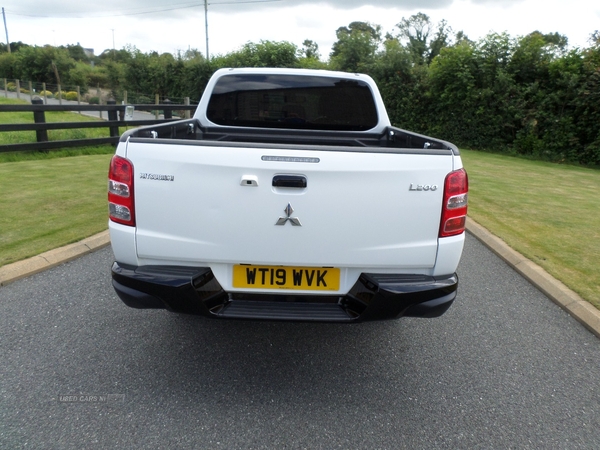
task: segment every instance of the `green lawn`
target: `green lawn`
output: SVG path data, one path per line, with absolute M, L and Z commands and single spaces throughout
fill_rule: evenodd
M 42 152 L 34 151 L 0 153 L 0 266 L 13 262 L 77 241 L 106 229 L 107 225 L 107 181 L 108 165 L 115 148 L 109 145 Z M 48 132 L 50 140 L 64 140 L 109 136 L 108 128 L 93 129 L 57 130 Z M 47 112 L 46 122 L 71 122 L 100 120 L 71 112 Z M 35 131 L 25 132 L 0 132 L 0 144 L 35 142 Z M 0 124 L 33 123 L 33 112 L 2 112 L 0 114 Z M 0 104 L 25 104 L 24 100 L 0 98 Z
M 509 245 L 543 268 L 600 309 L 600 273 L 598 269 L 600 258 L 600 171 L 572 166 L 527 160 L 495 154 L 472 151 L 460 151 L 469 176 L 470 185 L 469 198 L 469 216 L 502 239 Z
M 83 239 L 107 228 L 107 177 L 110 154 L 0 163 L 0 191 L 0 266 L 13 262 Z

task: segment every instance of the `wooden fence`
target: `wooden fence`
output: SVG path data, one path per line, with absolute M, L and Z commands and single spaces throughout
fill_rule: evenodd
M 37 142 L 0 145 L 0 152 L 10 152 L 30 150 L 41 150 L 46 151 L 56 149 L 79 147 L 104 144 L 117 144 L 120 136 L 119 127 L 149 125 L 173 121 L 173 111 L 192 111 L 196 109 L 196 105 L 167 103 L 157 104 L 117 105 L 114 101 L 104 105 L 78 105 L 74 104 L 52 105 L 45 105 L 41 99 L 36 102 L 35 98 L 30 105 L 0 105 L 0 112 L 21 112 L 25 111 L 32 112 L 34 117 L 34 123 L 20 124 L 0 124 L 0 132 L 17 131 L 36 131 Z M 101 111 L 106 111 L 108 115 L 108 120 L 104 121 L 74 122 L 46 122 L 44 113 L 48 111 L 94 112 Z M 69 129 L 77 129 L 79 128 L 108 128 L 109 137 L 83 139 L 48 141 L 48 130 Z M 136 111 L 163 111 L 164 119 L 151 118 L 134 120 L 126 115 L 126 108 L 131 113 L 131 107 Z

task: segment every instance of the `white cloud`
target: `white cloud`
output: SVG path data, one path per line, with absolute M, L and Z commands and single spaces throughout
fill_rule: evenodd
M 322 56 L 326 58 L 336 37 L 335 30 L 354 21 L 367 21 L 381 26 L 384 32 L 393 32 L 396 24 L 402 19 L 420 11 L 429 15 L 434 23 L 445 18 L 454 31 L 462 30 L 473 40 L 481 38 L 491 31 L 506 32 L 515 37 L 537 30 L 547 33 L 556 32 L 567 35 L 572 45 L 585 46 L 589 35 L 599 28 L 600 3 L 589 0 L 470 0 L 379 0 L 374 7 L 358 0 L 331 0 L 324 2 L 286 0 L 264 3 L 238 3 L 249 0 L 215 0 L 208 5 L 209 45 L 211 54 L 223 54 L 236 50 L 248 41 L 257 42 L 261 40 L 288 41 L 300 46 L 306 38 L 318 43 Z M 115 46 L 118 49 L 130 44 L 144 51 L 175 52 L 195 48 L 205 52 L 205 23 L 203 2 L 186 0 L 168 3 L 163 0 L 107 0 L 91 4 L 77 0 L 60 0 L 41 2 L 37 0 L 4 0 L 10 41 L 21 41 L 33 45 L 62 45 L 80 43 L 85 47 L 95 48 L 96 54 L 113 47 L 113 29 Z M 171 9 L 175 6 L 193 6 L 187 8 L 156 13 L 115 16 L 116 13 L 136 13 L 160 9 Z

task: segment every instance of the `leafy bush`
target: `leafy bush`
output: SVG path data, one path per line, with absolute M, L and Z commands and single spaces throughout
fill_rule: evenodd
M 78 100 L 78 96 L 77 92 L 73 91 L 69 91 L 69 92 L 64 93 L 63 97 L 65 100 L 72 101 L 76 101 Z
M 88 101 L 89 104 L 100 104 L 100 98 L 96 96 L 92 97 L 90 97 Z
M 16 90 L 16 84 L 12 82 L 8 82 L 6 86 L 6 89 L 11 92 L 15 92 Z
M 54 94 L 50 91 L 46 90 L 42 90 L 37 94 L 41 97 L 53 98 L 54 96 Z
M 52 62 L 58 67 L 64 85 L 93 88 L 84 98 L 94 104 L 105 101 L 109 94 L 120 103 L 127 91 L 129 104 L 153 104 L 155 93 L 164 99 L 200 98 L 210 77 L 216 69 L 223 67 L 294 67 L 358 69 L 376 78 L 393 125 L 452 141 L 459 146 L 499 151 L 511 151 L 531 158 L 596 165 L 600 164 L 600 40 L 597 33 L 589 48 L 568 49 L 566 38 L 556 33 L 546 35 L 536 32 L 514 39 L 506 33 L 492 33 L 477 41 L 470 41 L 461 31 L 454 36 L 444 24 L 438 29 L 425 14 L 420 13 L 401 21 L 400 34 L 382 39 L 382 27 L 365 22 L 354 22 L 336 32 L 338 38 L 327 63 L 319 60 L 317 45 L 307 39 L 302 50 L 288 42 L 249 42 L 237 51 L 206 60 L 198 50 L 192 50 L 176 57 L 170 54 L 144 53 L 134 47 L 106 51 L 90 65 L 78 45 L 57 50 L 49 46 L 23 48 L 11 54 L 0 54 L 0 86 L 3 79 L 50 83 L 53 90 L 56 82 Z M 429 37 L 416 34 L 412 26 L 438 31 Z M 16 91 L 15 83 L 7 83 L 7 90 Z
M 138 96 L 135 102 L 135 103 L 140 104 L 153 104 L 153 102 L 149 97 L 143 96 Z
M 536 135 L 532 128 L 527 127 L 520 130 L 517 133 L 515 140 L 513 144 L 515 149 L 518 154 L 525 155 L 539 156 L 541 154 L 543 147 L 543 143 Z
M 579 162 L 583 164 L 598 166 L 600 166 L 600 136 L 596 140 L 586 147 L 585 147 L 583 151 L 579 157 Z

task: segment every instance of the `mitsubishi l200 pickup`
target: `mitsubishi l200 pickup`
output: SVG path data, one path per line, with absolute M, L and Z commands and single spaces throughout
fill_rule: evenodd
M 456 297 L 458 282 L 456 271 L 464 245 L 469 183 L 456 145 L 392 126 L 375 82 L 367 75 L 316 70 L 262 69 L 218 69 L 209 82 L 193 118 L 129 130 L 123 134 L 110 165 L 108 191 L 110 236 L 115 259 L 112 269 L 112 285 L 124 303 L 134 308 L 158 308 L 216 318 L 348 322 L 398 318 L 403 316 L 434 317 L 444 314 Z

